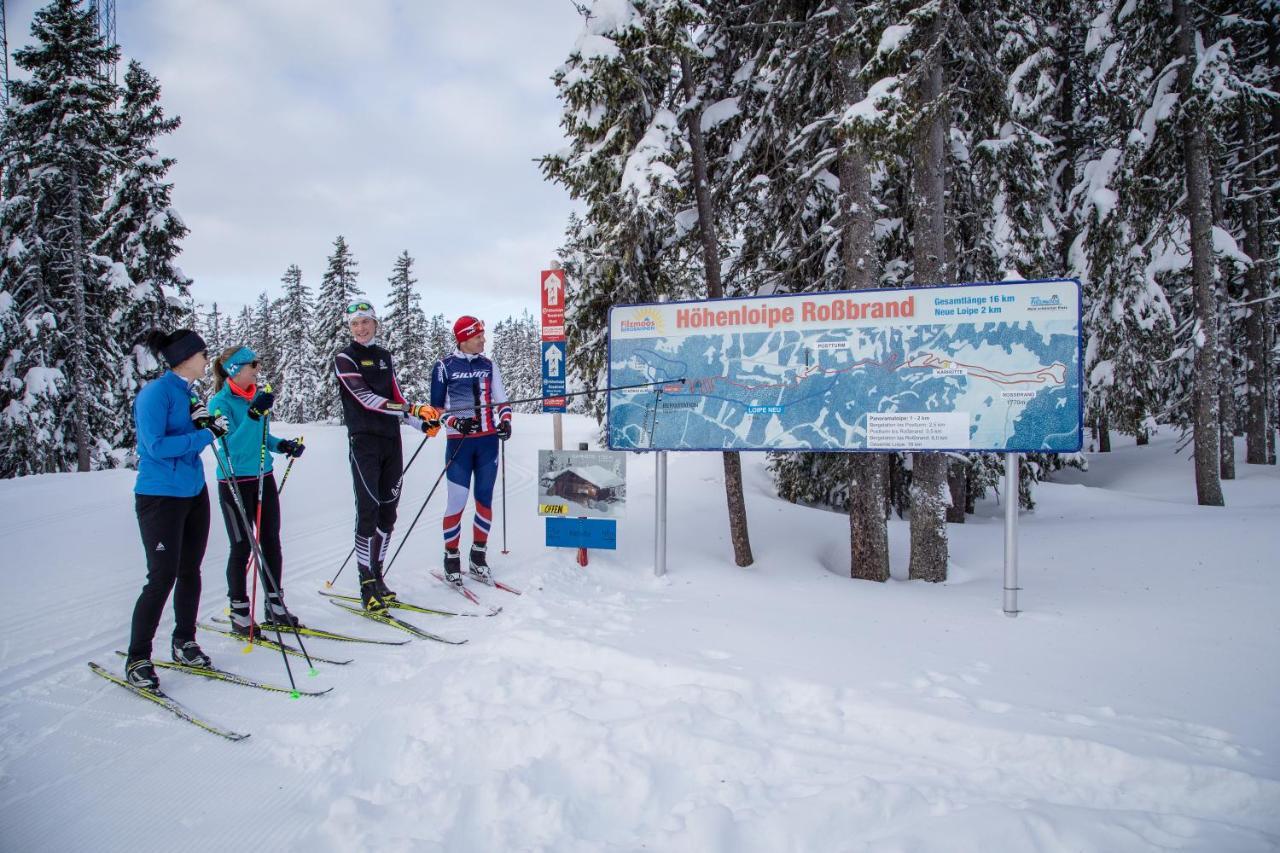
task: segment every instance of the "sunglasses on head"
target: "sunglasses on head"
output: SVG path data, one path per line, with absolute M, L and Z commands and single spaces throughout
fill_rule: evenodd
M 371 304 L 364 302 L 358 302 L 347 305 L 346 313 L 351 314 L 361 311 L 369 311 L 373 310 Z

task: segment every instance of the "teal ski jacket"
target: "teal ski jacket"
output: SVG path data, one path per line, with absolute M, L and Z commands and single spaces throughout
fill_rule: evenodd
M 227 418 L 229 432 L 219 443 L 218 480 L 229 480 L 232 472 L 223 471 L 221 455 L 224 451 L 229 453 L 231 466 L 236 480 L 257 479 L 263 430 L 263 421 L 250 418 L 248 412 L 252 392 L 245 398 L 229 379 L 208 401 L 207 408 L 211 414 L 221 414 Z M 272 453 L 278 453 L 280 439 L 268 433 L 264 474 L 273 471 Z

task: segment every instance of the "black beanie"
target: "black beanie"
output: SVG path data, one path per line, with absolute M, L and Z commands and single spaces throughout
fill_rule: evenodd
M 207 350 L 207 346 L 199 334 L 192 330 L 183 328 L 166 334 L 155 329 L 147 335 L 146 343 L 152 352 L 162 357 L 170 367 L 175 367 L 199 352 Z

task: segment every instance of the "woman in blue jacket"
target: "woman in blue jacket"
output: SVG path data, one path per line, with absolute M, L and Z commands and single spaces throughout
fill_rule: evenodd
M 171 654 L 176 663 L 207 667 L 212 664 L 194 640 L 201 584 L 200 569 L 207 541 L 211 513 L 200 452 L 227 429 L 224 419 L 212 416 L 192 393 L 192 383 L 204 375 L 208 362 L 206 344 L 196 332 L 180 328 L 169 334 L 152 330 L 145 343 L 171 369 L 142 388 L 133 406 L 137 437 L 138 469 L 135 487 L 135 507 L 147 561 L 147 579 L 133 611 L 130 642 L 126 662 L 126 679 L 133 685 L 154 691 L 160 685 L 151 661 L 152 643 L 166 602 L 172 591 L 175 620 Z
M 301 626 L 285 607 L 282 597 L 282 552 L 280 538 L 280 512 L 277 487 L 273 474 L 272 452 L 294 457 L 302 456 L 304 446 L 296 440 L 283 440 L 266 433 L 266 454 L 263 460 L 264 418 L 273 406 L 274 394 L 257 386 L 260 364 L 255 352 L 248 347 L 234 346 L 224 351 L 214 363 L 216 393 L 209 399 L 209 409 L 224 416 L 228 423 L 228 433 L 223 440 L 224 453 L 230 460 L 231 471 L 218 470 L 220 504 L 231 545 L 227 567 L 227 581 L 233 632 L 249 634 L 252 619 L 247 580 L 253 532 L 242 529 L 230 490 L 233 484 L 238 490 L 251 523 L 259 518 L 257 476 L 260 463 L 264 466 L 261 514 L 257 533 L 268 572 L 273 581 L 263 592 L 264 623 Z

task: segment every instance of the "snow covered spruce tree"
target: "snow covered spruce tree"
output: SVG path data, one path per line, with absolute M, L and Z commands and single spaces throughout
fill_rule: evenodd
M 266 291 L 262 291 L 252 312 L 251 348 L 256 352 L 266 368 L 264 379 L 273 386 L 279 381 L 278 370 L 280 355 L 280 346 L 278 338 L 278 300 L 271 299 Z
M 1104 2 L 1089 34 L 1090 54 L 1097 70 L 1097 92 L 1119 130 L 1114 144 L 1095 161 L 1095 195 L 1114 207 L 1116 220 L 1110 231 L 1123 233 L 1139 251 L 1126 251 L 1126 245 L 1091 246 L 1090 273 L 1095 289 L 1089 316 L 1090 405 L 1100 392 L 1190 429 L 1194 438 L 1197 499 L 1203 505 L 1222 505 L 1221 462 L 1223 357 L 1219 333 L 1227 297 L 1223 273 L 1226 264 L 1251 265 L 1232 237 L 1222 203 L 1214 204 L 1231 163 L 1232 133 L 1238 129 L 1240 97 L 1254 88 L 1241 76 L 1229 30 L 1236 20 L 1226 7 L 1175 2 L 1166 6 Z M 1145 336 L 1124 334 L 1124 327 L 1145 316 L 1159 316 L 1162 328 L 1142 327 Z M 1166 328 L 1172 329 L 1172 348 L 1166 362 L 1161 362 Z
M 223 333 L 223 319 L 224 315 L 215 300 L 210 306 L 208 311 L 200 315 L 200 332 L 209 348 L 210 353 L 219 353 L 225 348 L 226 344 Z
M 1236 352 L 1224 352 L 1223 366 L 1239 364 L 1239 374 L 1224 374 L 1223 400 L 1231 403 L 1238 390 L 1241 415 L 1231 423 L 1223 411 L 1224 459 L 1229 432 L 1244 431 L 1247 464 L 1275 464 L 1274 444 L 1276 391 L 1273 353 L 1276 318 L 1273 303 L 1277 280 L 1276 258 L 1280 255 L 1280 221 L 1272 213 L 1280 202 L 1280 97 L 1280 3 L 1258 4 L 1250 15 L 1220 15 L 1216 21 L 1216 41 L 1230 40 L 1218 53 L 1230 62 L 1233 116 L 1223 131 L 1224 151 L 1218 187 L 1228 230 L 1242 250 L 1242 262 L 1223 262 L 1218 265 L 1228 279 L 1229 318 L 1234 321 Z
M 874 238 L 877 217 L 873 156 L 857 105 L 876 81 L 864 78 L 864 60 L 875 48 L 879 23 L 872 14 L 850 3 L 761 4 L 739 7 L 722 28 L 723 37 L 707 46 L 726 67 L 728 84 L 717 100 L 706 97 L 712 111 L 734 114 L 709 135 L 725 143 L 713 146 L 726 176 L 715 191 L 734 227 L 727 265 L 727 285 L 732 293 L 772 293 L 876 287 L 881 284 L 879 258 Z M 832 505 L 850 512 L 850 576 L 883 582 L 889 573 L 885 516 L 885 454 L 772 453 L 771 464 L 780 494 L 788 499 Z
M 493 334 L 492 357 L 499 364 L 509 400 L 537 398 L 541 393 L 541 356 L 540 329 L 537 321 L 527 310 L 519 317 L 508 317 L 496 324 Z M 541 412 L 541 405 L 538 401 L 514 405 L 515 410 L 523 412 Z
M 183 317 L 192 310 L 189 279 L 175 264 L 188 229 L 171 204 L 172 184 L 166 177 L 175 160 L 157 154 L 156 139 L 179 128 L 180 118 L 166 118 L 160 103 L 160 83 L 135 60 L 126 70 L 123 98 L 116 118 L 112 162 L 118 174 L 114 193 L 109 197 L 102 214 L 103 230 L 93 246 L 96 253 L 122 264 L 132 284 L 125 300 L 116 309 L 115 331 L 117 343 L 124 356 L 119 368 L 118 418 L 125 431 L 121 442 L 128 446 L 134 443 L 131 403 L 143 384 L 164 370 L 141 342 L 149 328 L 171 329 L 180 326 Z
M 564 109 L 562 124 L 572 142 L 568 150 L 543 159 L 543 172 L 588 205 L 583 218 L 571 217 L 564 255 L 568 281 L 574 294 L 566 320 L 571 356 L 569 375 L 587 387 L 597 387 L 604 380 L 608 307 L 616 303 L 659 301 L 704 294 L 706 269 L 701 240 L 696 251 L 680 242 L 697 222 L 695 178 L 691 172 L 691 145 L 679 116 L 688 98 L 679 75 L 680 52 L 688 47 L 688 31 L 699 11 L 691 5 L 673 2 L 635 3 L 597 3 L 589 12 L 573 53 L 555 77 Z M 738 469 L 726 456 L 726 492 L 736 563 L 747 566 L 752 561 Z M 603 413 L 603 398 L 585 401 L 598 419 Z
M 317 419 L 339 418 L 340 410 L 337 381 L 332 369 L 332 360 L 348 340 L 346 310 L 349 304 L 364 293 L 357 285 L 358 265 L 341 234 L 334 241 L 334 250 L 327 261 L 327 267 L 321 283 L 313 320 L 313 340 L 318 363 L 322 365 L 319 380 L 313 390 L 314 395 L 308 407 Z
M 5 239 L 0 287 L 16 314 L 6 355 L 1 403 L 6 437 L 0 453 L 0 474 L 11 475 L 115 464 L 111 452 L 121 433 L 116 405 L 120 353 L 110 312 L 127 300 L 128 279 L 92 249 L 102 227 L 99 217 L 113 162 L 113 108 L 118 90 L 99 73 L 119 54 L 97 35 L 91 14 L 72 0 L 56 0 L 36 13 L 32 25 L 33 44 L 14 53 L 15 62 L 29 77 L 11 82 L 11 102 L 5 118 Z
M 292 423 L 302 423 L 314 418 L 308 402 L 314 398 L 320 366 L 315 354 L 312 332 L 313 324 L 313 308 L 310 290 L 303 281 L 301 268 L 291 264 L 281 279 L 284 289 L 280 307 L 276 314 L 278 354 L 275 364 L 277 379 L 277 418 Z
M 682 183 L 692 188 L 696 215 L 691 232 L 696 231 L 697 249 L 709 299 L 719 299 L 726 295 L 721 273 L 722 259 L 721 242 L 712 194 L 728 170 L 714 168 L 711 160 L 718 152 L 708 153 L 708 132 L 738 112 L 736 100 L 727 96 L 735 68 L 722 20 L 692 14 L 692 7 L 672 4 L 679 13 L 666 15 L 661 31 L 670 34 L 677 55 L 680 80 L 674 106 L 680 110 L 688 153 L 688 171 Z M 737 565 L 747 567 L 754 562 L 750 543 L 739 452 L 724 451 L 722 457 L 731 540 Z
M 676 84 L 671 51 L 653 49 L 669 42 L 654 35 L 658 4 L 600 2 L 585 11 L 584 27 L 566 63 L 553 75 L 563 107 L 561 124 L 571 145 L 540 160 L 545 177 L 565 187 L 572 197 L 586 204 L 583 215 L 571 214 L 562 255 L 572 298 L 567 301 L 566 330 L 569 346 L 568 376 L 586 388 L 603 386 L 607 373 L 607 314 L 614 303 L 655 302 L 691 296 L 697 292 L 696 283 L 678 253 L 671 250 L 679 228 L 674 212 L 683 205 L 673 163 L 680 133 L 677 116 L 668 108 Z M 604 395 L 591 395 L 583 400 L 597 420 L 604 414 Z
M 389 280 L 390 292 L 381 323 L 380 336 L 395 360 L 396 372 L 403 393 L 408 400 L 425 400 L 429 398 L 432 368 L 437 358 L 431 350 L 429 325 L 421 306 L 421 297 L 416 288 L 417 280 L 412 277 L 413 259 L 406 249 L 396 260 Z

